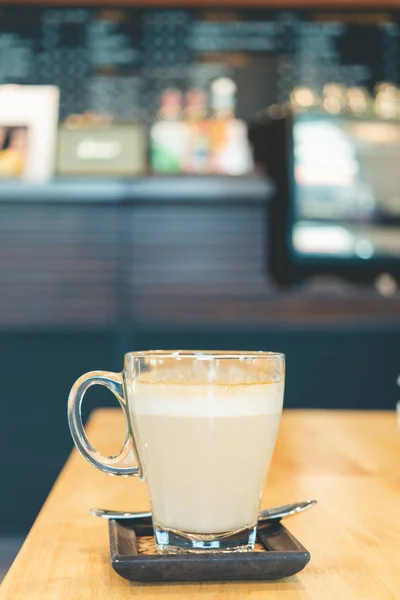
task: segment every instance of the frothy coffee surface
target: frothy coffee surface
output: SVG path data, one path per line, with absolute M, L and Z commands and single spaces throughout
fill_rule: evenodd
M 283 391 L 283 383 L 224 384 L 215 384 L 157 383 L 152 383 L 145 381 L 135 381 L 133 385 L 134 397 L 134 412 L 142 414 L 188 417 L 237 416 L 264 415 L 280 412 L 282 407 Z
M 154 521 L 163 527 L 193 533 L 221 533 L 243 528 L 256 523 L 262 489 L 271 459 L 279 426 L 284 387 L 283 383 L 259 383 L 209 384 L 178 382 L 153 382 L 142 378 L 128 385 L 128 401 L 138 448 L 151 498 Z

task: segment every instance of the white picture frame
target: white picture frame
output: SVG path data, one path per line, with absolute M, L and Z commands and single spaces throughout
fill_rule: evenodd
M 53 176 L 56 152 L 59 104 L 59 89 L 54 86 L 29 86 L 5 85 L 0 87 L 0 126 L 23 126 L 28 128 L 29 141 L 25 165 L 20 180 L 40 183 L 48 180 Z

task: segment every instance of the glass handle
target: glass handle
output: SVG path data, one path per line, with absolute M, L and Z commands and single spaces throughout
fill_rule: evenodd
M 74 384 L 70 392 L 68 402 L 68 418 L 71 434 L 74 442 L 77 448 L 84 457 L 93 465 L 102 471 L 112 475 L 125 476 L 136 475 L 140 476 L 140 467 L 133 464 L 135 460 L 134 447 L 133 441 L 129 431 L 127 408 L 123 390 L 122 375 L 116 373 L 101 371 L 94 371 L 85 374 L 78 379 Z M 115 396 L 118 400 L 124 413 L 127 426 L 127 436 L 123 447 L 117 455 L 109 457 L 102 456 L 90 443 L 85 432 L 82 420 L 81 409 L 83 398 L 88 388 L 95 384 L 107 387 Z

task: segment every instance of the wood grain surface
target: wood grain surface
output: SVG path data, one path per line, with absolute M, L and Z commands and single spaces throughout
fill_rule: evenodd
M 17 558 L 0 588 L 0 600 L 115 600 L 133 599 L 156 600 L 174 600 L 179 597 L 191 600 L 282 600 L 339 600 L 358 599 L 397 600 L 400 596 L 400 430 L 394 412 L 285 411 L 276 450 L 264 494 L 263 507 L 314 497 L 320 501 L 316 508 L 287 522 L 288 528 L 311 551 L 311 562 L 301 574 L 286 580 L 262 583 L 131 584 L 115 574 L 110 565 L 107 523 L 89 515 L 87 510 L 93 506 L 123 509 L 146 510 L 149 505 L 145 484 L 138 480 L 110 477 L 92 468 L 75 450 L 63 470 Z M 90 440 L 104 453 L 114 453 L 124 438 L 123 415 L 116 409 L 95 411 L 88 427 Z M 29 489 L 25 500 L 29 503 Z

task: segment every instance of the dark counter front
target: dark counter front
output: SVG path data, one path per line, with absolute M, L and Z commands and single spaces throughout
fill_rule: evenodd
M 0 280 L 2 291 L 0 298 L 0 329 L 112 328 L 124 321 L 129 327 L 133 322 L 184 327 L 207 323 L 230 328 L 277 326 L 339 326 L 388 324 L 400 320 L 399 297 L 383 298 L 372 289 L 336 283 L 325 286 L 305 286 L 284 291 L 273 285 L 268 270 L 268 200 L 273 194 L 273 186 L 262 178 L 180 177 L 159 177 L 131 181 L 67 180 L 39 186 L 11 184 L 0 185 Z
M 0 328 L 112 327 L 124 320 L 141 319 L 140 306 L 155 297 L 161 298 L 166 288 L 179 296 L 184 289 L 193 296 L 216 295 L 212 287 L 216 285 L 227 294 L 244 289 L 246 297 L 254 284 L 261 290 L 265 287 L 264 240 L 267 202 L 273 187 L 262 178 L 188 178 L 152 178 L 133 181 L 57 181 L 46 186 L 6 185 L 0 187 L 0 280 L 3 290 L 0 300 Z

